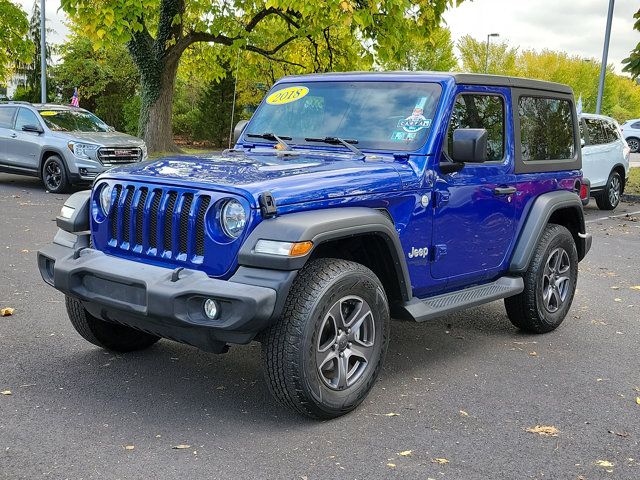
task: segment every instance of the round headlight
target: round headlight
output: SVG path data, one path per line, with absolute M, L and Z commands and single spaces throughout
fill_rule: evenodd
M 228 237 L 237 238 L 242 232 L 246 223 L 246 215 L 244 207 L 237 200 L 231 199 L 225 203 L 222 209 L 221 216 L 221 223 L 223 230 Z
M 99 194 L 100 204 L 104 214 L 107 215 L 110 211 L 112 199 L 112 192 L 113 188 L 109 184 L 105 184 L 101 189 Z

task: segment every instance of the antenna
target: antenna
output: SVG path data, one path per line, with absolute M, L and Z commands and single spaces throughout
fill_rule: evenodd
M 231 149 L 232 140 L 233 136 L 235 108 L 237 89 L 240 54 L 241 49 L 238 49 L 236 65 L 235 76 L 234 88 L 232 108 L 230 124 L 229 140 L 228 144 L 228 148 Z

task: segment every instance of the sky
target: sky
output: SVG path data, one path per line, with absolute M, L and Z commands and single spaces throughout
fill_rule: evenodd
M 510 45 L 525 49 L 541 50 L 545 48 L 561 50 L 588 58 L 601 59 L 609 0 L 582 0 L 569 2 L 563 0 L 465 0 L 459 7 L 449 10 L 444 17 L 455 41 L 466 34 L 485 41 L 488 33 L 498 33 L 501 38 L 491 40 L 507 41 Z M 621 60 L 626 57 L 640 40 L 640 32 L 633 31 L 633 14 L 640 6 L 638 0 L 616 0 L 615 5 L 608 61 L 619 73 L 622 68 Z M 65 16 L 59 9 L 61 0 L 46 0 L 46 10 L 49 28 L 53 30 L 49 39 L 54 43 L 62 43 L 69 30 L 64 26 Z M 34 0 L 17 0 L 27 12 L 31 12 Z

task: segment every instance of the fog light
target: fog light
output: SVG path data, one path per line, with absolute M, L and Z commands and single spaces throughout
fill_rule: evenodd
M 218 305 L 216 301 L 212 299 L 206 299 L 203 306 L 205 315 L 210 319 L 213 320 L 217 318 L 218 314 Z

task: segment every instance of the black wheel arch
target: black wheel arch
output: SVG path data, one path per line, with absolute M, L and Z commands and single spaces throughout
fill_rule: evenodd
M 368 267 L 376 274 L 384 286 L 388 297 L 392 302 L 407 302 L 412 296 L 409 275 L 403 250 L 395 227 L 388 212 L 364 207 L 343 207 L 293 213 L 263 220 L 250 234 L 245 241 L 239 253 L 239 262 L 241 266 L 265 268 L 277 270 L 300 270 L 310 259 L 323 258 L 336 258 L 355 261 Z M 313 241 L 313 249 L 307 254 L 300 257 L 281 257 L 256 253 L 254 247 L 259 239 L 293 242 L 304 241 Z
M 547 224 L 552 223 L 565 226 L 571 233 L 575 243 L 579 261 L 585 257 L 591 246 L 591 237 L 586 232 L 583 208 L 581 199 L 576 193 L 564 190 L 548 192 L 537 197 L 530 208 L 523 226 L 520 231 L 511 261 L 509 270 L 514 273 L 522 273 L 526 271 L 533 255 L 536 246 Z
M 59 157 L 66 171 L 67 175 L 69 175 L 69 169 L 66 162 L 64 155 L 61 151 L 56 148 L 52 147 L 45 147 L 42 152 L 40 158 L 38 170 L 38 178 L 42 181 L 42 175 L 44 164 L 49 157 L 54 156 Z

